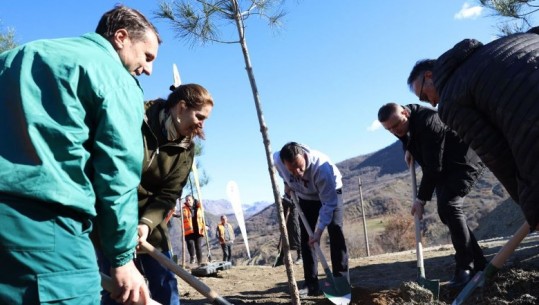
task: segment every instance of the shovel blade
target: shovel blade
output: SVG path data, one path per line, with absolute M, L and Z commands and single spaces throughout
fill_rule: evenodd
M 351 300 L 351 288 L 349 283 L 346 277 L 333 277 L 332 280 L 327 279 L 323 282 L 321 287 L 322 291 L 327 299 L 330 300 L 333 304 L 340 305 L 348 305 Z
M 440 284 L 439 280 L 429 280 L 423 277 L 418 277 L 417 281 L 420 286 L 432 292 L 434 299 L 437 300 L 439 299 Z
M 276 258 L 275 263 L 274 261 L 273 267 L 277 267 L 285 264 L 284 263 L 283 257 L 280 252 L 279 254 Z
M 473 292 L 475 289 L 483 284 L 485 280 L 485 276 L 483 272 L 484 271 L 478 271 L 474 276 L 463 289 L 458 295 L 452 303 L 452 305 L 459 305 L 463 303 Z

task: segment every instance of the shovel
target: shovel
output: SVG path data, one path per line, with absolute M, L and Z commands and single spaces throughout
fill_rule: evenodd
M 112 292 L 113 288 L 113 283 L 111 278 L 107 275 L 101 272 L 100 271 L 101 281 L 101 285 L 105 291 Z M 152 299 L 151 298 L 148 302 L 148 305 L 161 305 L 161 303 L 159 303 L 156 301 Z
M 326 275 L 326 279 L 321 288 L 325 296 L 333 303 L 337 305 L 346 305 L 350 303 L 351 299 L 351 289 L 348 277 L 334 277 L 318 243 L 314 243 L 314 247 L 316 252 L 324 269 Z M 292 200 L 295 205 L 304 226 L 310 238 L 313 234 L 313 232 L 301 208 L 300 208 L 298 200 L 295 194 L 292 195 Z
M 483 286 L 486 280 L 491 278 L 501 269 L 505 262 L 515 250 L 522 241 L 528 234 L 530 232 L 530 228 L 527 222 L 525 222 L 512 237 L 507 242 L 485 268 L 484 271 L 478 271 L 459 294 L 453 302 L 452 305 L 460 305 L 468 298 L 477 287 Z
M 420 286 L 431 291 L 436 301 L 439 297 L 440 285 L 439 280 L 430 280 L 426 279 L 425 274 L 425 270 L 424 266 L 422 244 L 420 228 L 420 221 L 418 213 L 415 213 L 414 217 L 415 227 L 416 251 L 417 260 L 418 276 L 417 281 Z M 412 204 L 415 200 L 417 195 L 417 184 L 415 170 L 415 163 L 412 158 L 412 160 L 410 168 L 412 179 L 413 190 L 412 191 L 413 195 L 412 200 Z
M 284 253 L 283 254 L 282 240 L 282 236 L 280 236 L 278 244 L 278 254 L 275 261 L 273 265 L 273 267 L 275 267 L 283 265 Z M 290 209 L 287 209 L 287 211 L 285 217 L 285 228 L 288 224 L 288 218 L 290 213 Z
M 230 303 L 202 282 L 192 275 L 180 267 L 167 257 L 157 250 L 150 244 L 145 241 L 140 244 L 141 248 L 156 260 L 162 265 L 173 272 L 203 295 L 209 299 L 215 304 L 222 305 L 233 305 Z

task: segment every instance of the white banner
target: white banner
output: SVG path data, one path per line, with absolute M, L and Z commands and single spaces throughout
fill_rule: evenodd
M 227 185 L 227 194 L 230 202 L 231 202 L 241 233 L 243 237 L 247 252 L 249 259 L 251 258 L 246 231 L 245 223 L 242 206 L 238 187 L 235 181 L 229 181 Z

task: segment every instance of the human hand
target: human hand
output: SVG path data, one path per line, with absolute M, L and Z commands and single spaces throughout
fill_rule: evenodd
M 413 217 L 417 212 L 418 214 L 418 218 L 421 220 L 423 217 L 425 201 L 421 200 L 416 198 L 412 206 L 411 213 Z
M 413 162 L 413 157 L 407 149 L 405 152 L 405 154 L 404 158 L 406 165 L 407 163 L 407 167 L 410 168 L 412 166 Z
M 142 241 L 146 241 L 147 238 L 149 234 L 150 229 L 149 226 L 148 226 L 144 224 L 139 224 L 137 228 L 138 232 L 138 240 L 140 244 Z
M 287 194 L 291 199 L 291 195 L 293 194 L 291 194 L 292 190 L 288 185 L 289 184 L 285 184 L 284 186 L 284 190 L 285 194 Z
M 139 224 L 137 228 L 138 234 L 138 242 L 137 247 L 136 249 L 140 251 L 140 246 L 138 245 L 144 241 L 146 241 L 149 234 L 150 229 L 147 225 L 143 224 Z
M 111 277 L 113 281 L 113 288 L 110 297 L 119 303 L 126 305 L 145 305 L 149 304 L 150 300 L 149 290 L 143 277 L 137 269 L 133 261 L 131 261 L 125 265 L 115 268 L 111 268 Z
M 317 228 L 313 234 L 309 239 L 309 244 L 311 247 L 314 246 L 315 243 L 320 243 L 320 239 L 322 234 L 322 230 L 321 230 Z

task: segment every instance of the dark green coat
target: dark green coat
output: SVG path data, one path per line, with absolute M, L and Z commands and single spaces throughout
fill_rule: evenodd
M 149 225 L 150 231 L 148 242 L 157 248 L 164 250 L 170 250 L 167 225 L 164 220 L 169 212 L 175 207 L 177 198 L 181 197 L 181 192 L 187 181 L 192 165 L 194 157 L 194 144 L 190 138 L 183 138 L 173 142 L 168 141 L 159 121 L 159 113 L 164 107 L 164 101 L 152 101 L 145 105 L 146 113 L 145 122 L 142 127 L 144 146 L 144 157 L 141 181 L 138 191 L 139 205 L 139 224 Z

